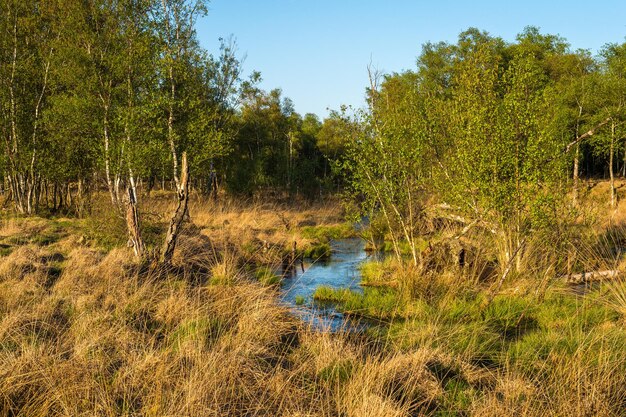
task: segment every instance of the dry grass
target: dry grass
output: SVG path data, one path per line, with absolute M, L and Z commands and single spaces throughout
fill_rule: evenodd
M 93 240 L 84 238 L 82 222 L 21 219 L 4 220 L 0 234 L 8 249 L 0 259 L 0 416 L 100 415 L 105 416 L 405 416 L 434 415 L 510 416 L 621 415 L 626 404 L 626 376 L 624 322 L 597 318 L 593 299 L 581 306 L 576 299 L 536 306 L 522 298 L 534 293 L 538 283 L 532 275 L 506 284 L 489 311 L 474 311 L 476 301 L 467 297 L 484 285 L 480 251 L 465 271 L 451 270 L 445 263 L 436 274 L 422 268 L 407 268 L 393 260 L 384 269 L 370 271 L 379 282 L 394 282 L 406 318 L 366 335 L 312 331 L 277 302 L 277 290 L 254 281 L 253 267 L 275 263 L 289 242 L 307 243 L 300 231 L 301 226 L 341 224 L 338 205 L 290 208 L 274 205 L 243 205 L 229 201 L 213 204 L 197 201 L 191 207 L 192 226 L 187 227 L 174 257 L 178 267 L 167 274 L 144 272 L 125 247 L 105 250 Z M 491 326 L 506 319 L 511 311 L 532 316 L 546 331 L 530 331 L 527 336 L 487 346 L 480 343 L 495 332 Z M 623 293 L 615 283 L 613 304 L 604 304 L 608 311 L 623 311 Z M 149 205 L 156 219 L 168 210 L 168 201 L 156 199 Z M 595 319 L 591 326 L 577 316 Z

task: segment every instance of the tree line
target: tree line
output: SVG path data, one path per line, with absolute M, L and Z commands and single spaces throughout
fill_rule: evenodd
M 567 233 L 565 223 L 575 211 L 581 175 L 610 177 L 609 204 L 617 205 L 616 176 L 626 174 L 626 133 L 624 103 L 626 95 L 626 44 L 607 44 L 596 57 L 586 50 L 572 50 L 565 39 L 528 27 L 512 43 L 472 28 L 460 34 L 457 43 L 425 43 L 414 70 L 380 76 L 370 68 L 370 84 L 366 91 L 367 108 L 357 112 L 334 111 L 323 121 L 313 114 L 299 115 L 279 90 L 265 91 L 259 88 L 260 73 L 244 77 L 234 38 L 221 39 L 219 53 L 211 56 L 198 42 L 194 26 L 207 12 L 207 0 L 87 0 L 73 3 L 60 0 L 0 0 L 0 130 L 3 148 L 0 158 L 4 203 L 25 214 L 63 211 L 81 216 L 89 211 L 92 195 L 103 190 L 120 213 L 156 188 L 175 190 L 179 196 L 189 195 L 182 180 L 187 178 L 189 189 L 215 196 L 220 188 L 246 195 L 272 190 L 283 195 L 303 195 L 311 198 L 342 190 L 362 214 L 374 214 L 383 219 L 397 253 L 408 244 L 413 262 L 419 262 L 418 238 L 424 211 L 433 207 L 425 201 L 437 201 L 437 209 L 446 216 L 465 220 L 467 227 L 481 227 L 496 236 L 507 263 L 529 237 L 544 233 Z
M 93 0 L 74 2 L 56 0 L 1 0 L 0 5 L 0 128 L 4 145 L 0 163 L 5 201 L 21 213 L 64 210 L 81 215 L 88 209 L 94 191 L 106 190 L 113 205 L 120 208 L 129 188 L 133 199 L 137 199 L 137 188 L 149 193 L 154 188 L 180 189 L 181 154 L 189 154 L 190 186 L 204 193 L 215 193 L 220 186 L 235 192 L 250 194 L 262 188 L 313 195 L 332 185 L 329 155 L 336 151 L 333 122 L 323 123 L 313 114 L 301 116 L 294 111 L 293 104 L 277 90 L 266 92 L 257 87 L 261 76 L 257 71 L 244 80 L 241 61 L 234 38 L 222 39 L 219 54 L 211 55 L 199 45 L 195 30 L 196 22 L 208 12 L 206 0 Z
M 607 44 L 595 58 L 586 50 L 572 50 L 564 38 L 543 34 L 536 27 L 527 27 L 512 43 L 473 28 L 461 33 L 456 43 L 426 43 L 418 58 L 416 70 L 380 75 L 370 68 L 367 110 L 356 116 L 358 127 L 341 164 L 350 186 L 349 191 L 361 215 L 376 216 L 390 239 L 399 258 L 408 251 L 414 264 L 420 263 L 419 235 L 426 222 L 427 212 L 463 225 L 456 241 L 476 228 L 491 238 L 499 256 L 498 265 L 521 268 L 530 239 L 553 242 L 547 252 L 570 248 L 576 238 L 577 206 L 581 175 L 609 177 L 610 183 L 607 205 L 617 205 L 615 177 L 626 169 L 626 82 L 626 44 Z

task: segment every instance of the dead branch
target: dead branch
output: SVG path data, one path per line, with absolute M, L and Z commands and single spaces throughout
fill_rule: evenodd
M 188 190 L 189 178 L 189 170 L 186 152 L 183 152 L 182 157 L 182 168 L 180 186 L 177 192 L 178 199 L 177 206 L 172 216 L 163 247 L 160 259 L 161 263 L 167 265 L 171 264 L 171 262 L 178 237 L 184 220 L 185 220 L 188 208 L 188 204 L 189 194 Z
M 564 151 L 565 153 L 569 152 L 572 147 L 579 143 L 583 140 L 594 135 L 597 129 L 598 129 L 607 123 L 611 120 L 611 117 L 608 117 L 602 121 L 591 129 L 578 137 L 567 145 Z

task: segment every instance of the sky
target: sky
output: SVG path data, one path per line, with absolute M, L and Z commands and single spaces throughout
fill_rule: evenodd
M 565 38 L 573 49 L 588 49 L 595 53 L 605 44 L 626 41 L 626 0 L 555 0 L 498 1 L 484 0 L 467 1 L 433 0 L 211 0 L 209 14 L 198 21 L 197 30 L 201 46 L 217 56 L 220 38 L 233 35 L 237 42 L 240 57 L 245 56 L 244 73 L 249 74 L 254 70 L 262 72 L 262 89 L 281 88 L 285 96 L 293 100 L 296 111 L 301 114 L 314 113 L 323 118 L 342 105 L 363 106 L 365 88 L 368 84 L 367 68 L 369 64 L 386 74 L 414 68 L 423 43 L 444 41 L 455 43 L 459 33 L 470 27 L 476 27 L 511 42 L 527 25 L 538 26 L 544 34 L 557 34 Z

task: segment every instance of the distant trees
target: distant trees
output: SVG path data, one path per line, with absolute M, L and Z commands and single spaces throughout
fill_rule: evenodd
M 239 115 L 235 119 L 237 134 L 233 142 L 233 150 L 225 161 L 226 181 L 228 186 L 232 191 L 250 194 L 260 189 L 272 189 L 293 194 L 302 194 L 312 196 L 318 194 L 322 185 L 322 178 L 331 173 L 323 170 L 326 160 L 320 149 L 319 135 L 323 127 L 316 115 L 308 114 L 303 118 L 294 111 L 292 101 L 282 97 L 282 92 L 278 89 L 267 92 L 254 88 L 250 88 L 244 92 Z
M 180 192 L 180 154 L 188 151 L 191 186 L 205 192 L 215 192 L 219 183 L 234 191 L 253 192 L 260 187 L 272 187 L 311 195 L 319 192 L 327 161 L 317 145 L 321 122 L 312 115 L 302 117 L 294 112 L 292 104 L 277 90 L 267 93 L 258 89 L 259 73 L 244 81 L 235 41 L 231 38 L 223 39 L 218 56 L 211 56 L 198 45 L 194 27 L 196 20 L 207 12 L 207 2 L 202 0 L 92 0 L 81 2 L 27 0 L 0 2 L 0 129 L 3 144 L 0 165 L 7 198 L 18 212 L 30 214 L 42 210 L 67 210 L 80 214 L 89 209 L 90 193 L 104 186 L 114 207 L 122 210 L 123 200 L 138 201 L 137 187 L 147 191 L 171 181 Z

